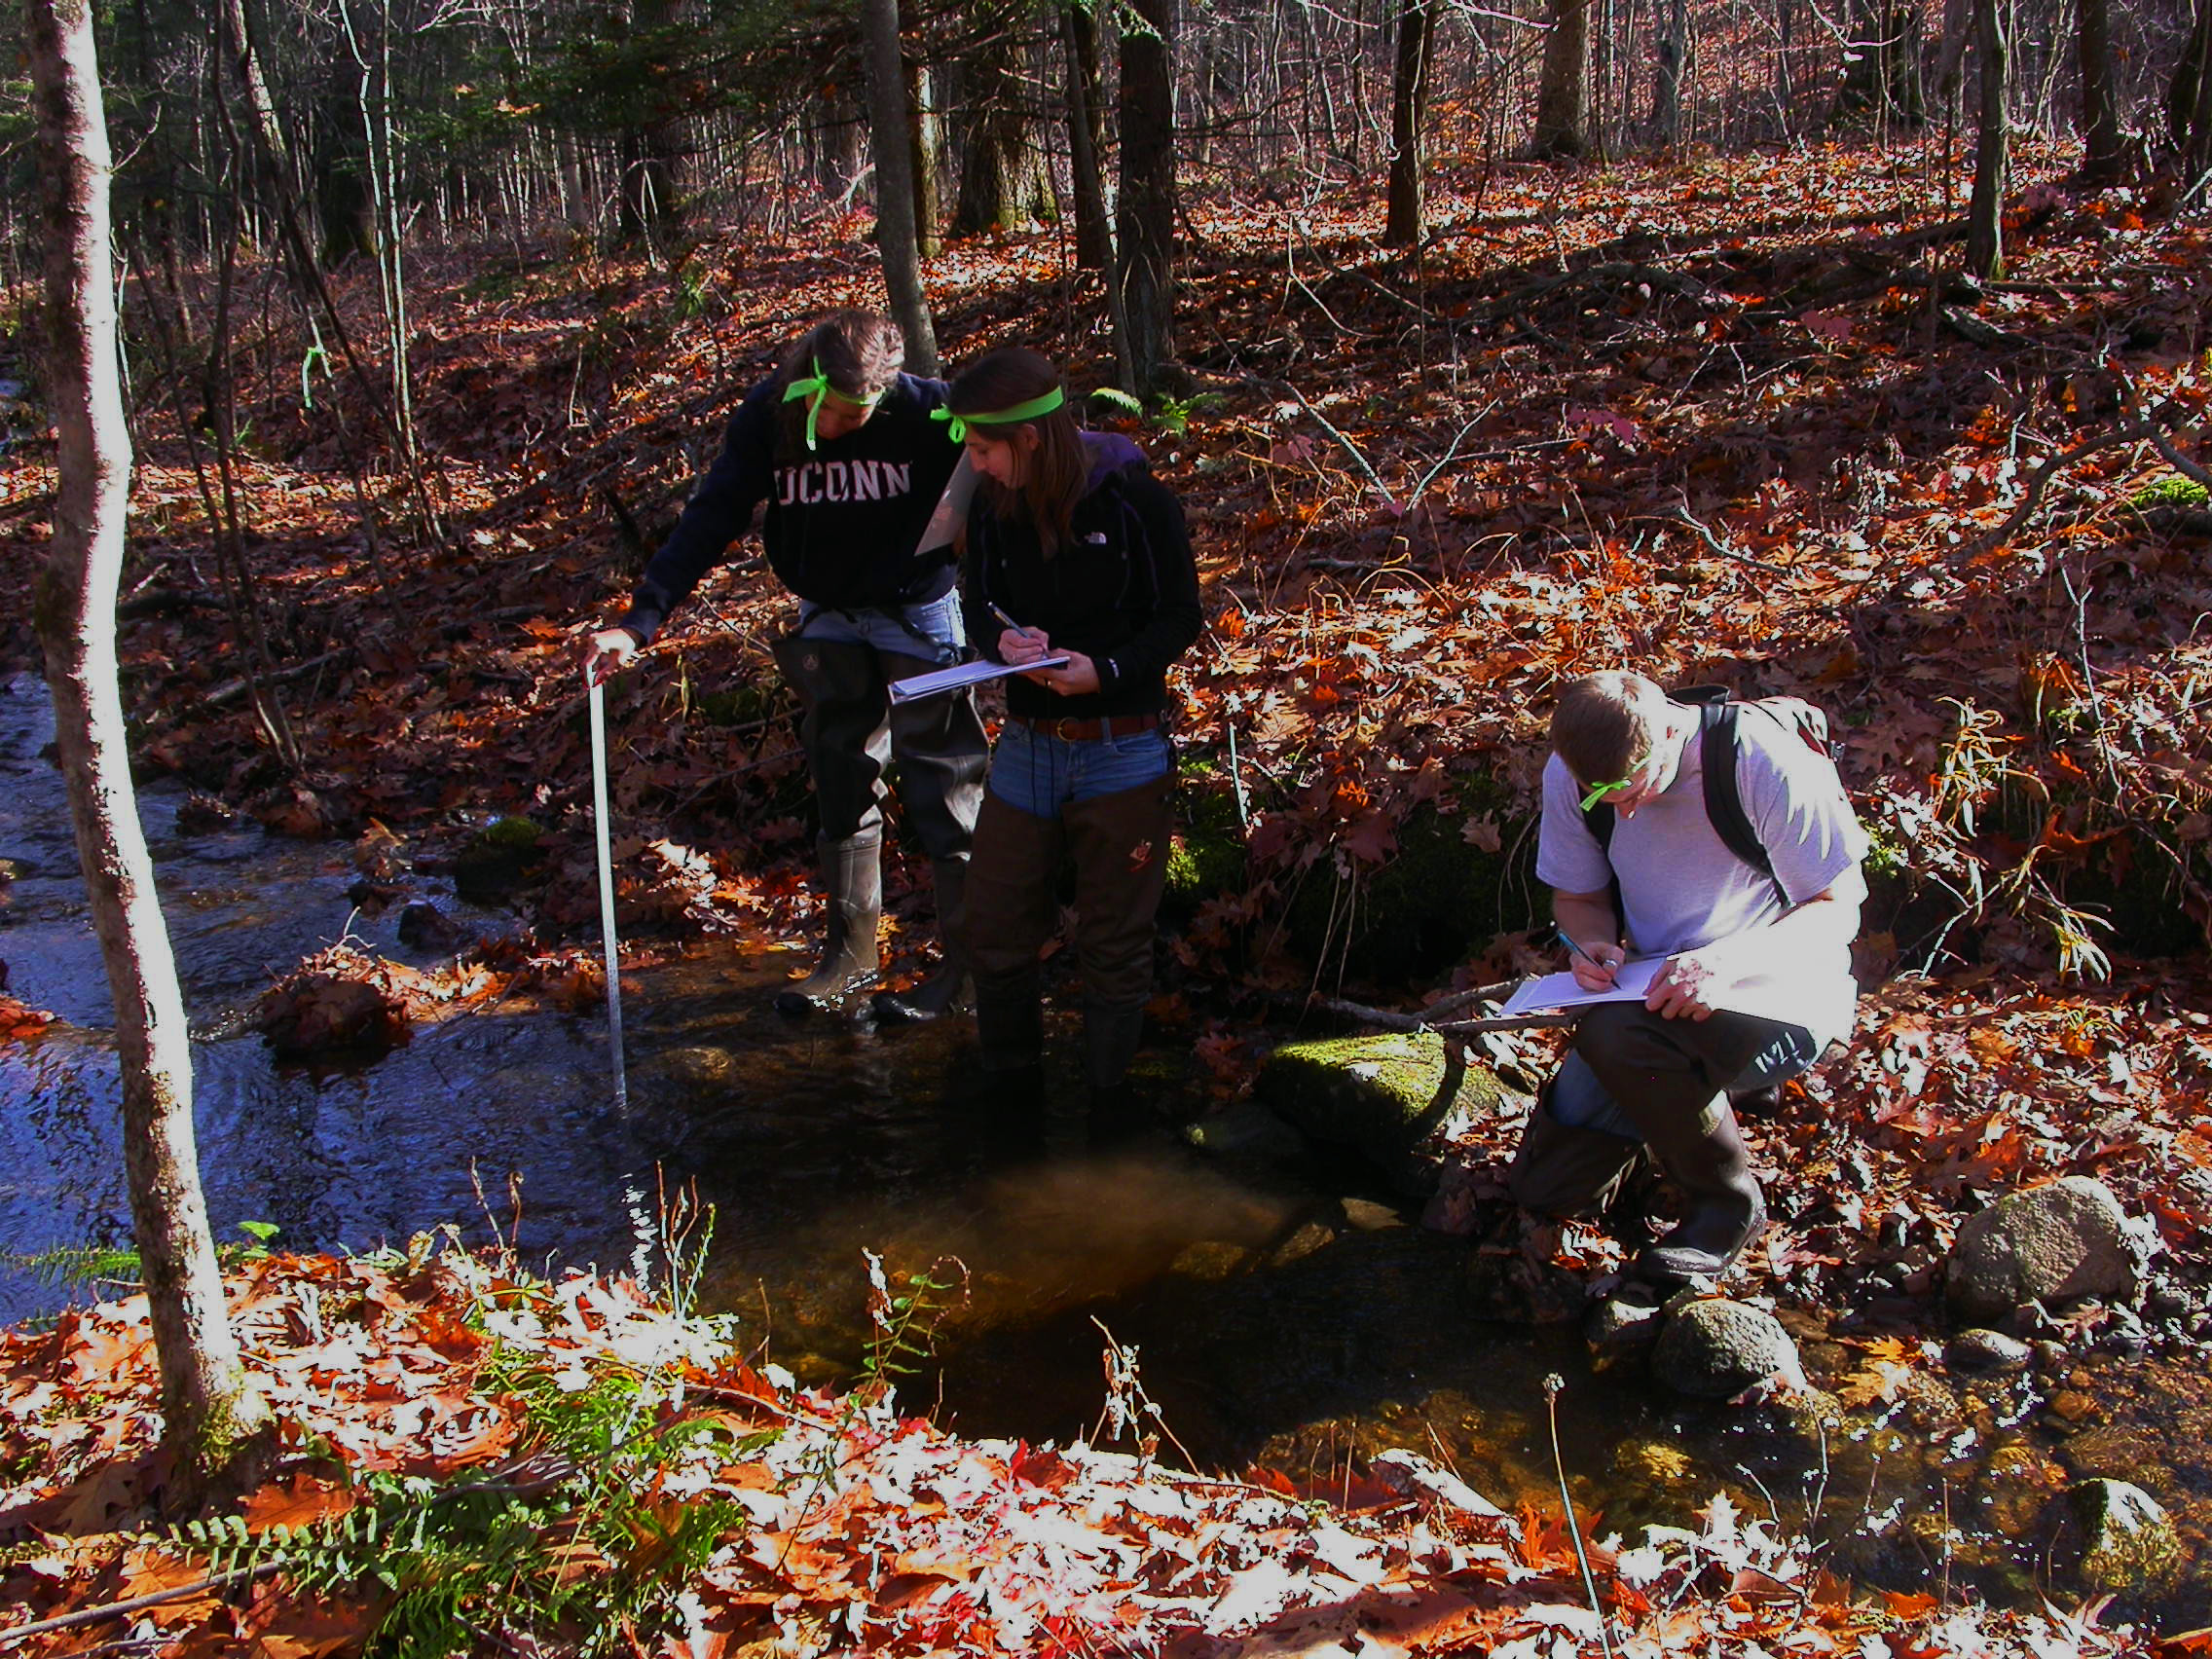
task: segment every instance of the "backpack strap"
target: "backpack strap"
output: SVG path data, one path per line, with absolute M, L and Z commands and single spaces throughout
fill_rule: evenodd
M 1717 702 L 1698 702 L 1702 735 L 1703 798 L 1706 814 L 1716 834 L 1735 856 L 1774 880 L 1773 863 L 1742 804 L 1738 775 L 1738 721 L 1741 705 L 1723 699 Z

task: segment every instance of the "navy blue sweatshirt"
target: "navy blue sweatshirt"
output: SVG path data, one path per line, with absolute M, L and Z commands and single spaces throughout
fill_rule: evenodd
M 1006 680 L 1007 707 L 1012 714 L 1041 719 L 1152 713 L 1167 708 L 1166 668 L 1196 642 L 1202 626 L 1197 571 L 1182 509 L 1174 494 L 1151 475 L 1135 443 L 1117 434 L 1084 433 L 1092 461 L 1088 489 L 1075 508 L 1068 542 L 1048 555 L 1023 510 L 1001 517 L 980 488 L 970 511 L 964 595 L 970 637 L 995 661 L 1004 625 L 990 608 L 995 605 L 1021 625 L 1045 630 L 1053 647 L 1077 650 L 1092 658 L 1099 672 L 1099 691 L 1066 696 L 1018 677 Z
M 726 428 L 720 453 L 691 497 L 674 532 L 647 567 L 619 624 L 649 643 L 672 610 L 746 531 L 757 506 L 767 503 L 760 531 L 770 566 L 783 585 L 798 597 L 836 608 L 888 608 L 934 600 L 949 590 L 955 581 L 954 551 L 949 545 L 917 557 L 914 549 L 962 454 L 942 424 L 928 418 L 944 401 L 944 384 L 901 374 L 860 428 L 786 460 L 777 457 L 784 385 L 775 377 L 753 387 Z

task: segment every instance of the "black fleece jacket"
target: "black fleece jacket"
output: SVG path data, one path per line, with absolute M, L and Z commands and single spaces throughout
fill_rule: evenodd
M 1048 555 L 1023 512 L 1001 517 L 980 489 L 970 510 L 963 592 L 970 637 L 995 661 L 1003 624 L 991 608 L 994 605 L 1022 626 L 1044 629 L 1054 647 L 1078 650 L 1095 661 L 1101 682 L 1099 691 L 1067 697 L 1016 676 L 1006 681 L 1008 711 L 1031 718 L 1088 717 L 1158 712 L 1167 707 L 1165 671 L 1196 640 L 1203 626 L 1195 563 L 1182 509 L 1175 495 L 1151 475 L 1135 443 L 1115 434 L 1085 433 L 1092 462 L 1089 488 L 1074 510 L 1070 541 Z
M 674 608 L 749 527 L 756 506 L 767 502 L 760 533 L 771 568 L 784 586 L 800 598 L 837 608 L 887 608 L 938 599 L 954 585 L 954 551 L 948 546 L 918 557 L 914 550 L 962 453 L 929 413 L 943 404 L 944 384 L 902 374 L 862 427 L 792 460 L 775 455 L 784 387 L 773 377 L 752 388 L 726 429 L 720 453 L 693 494 L 673 535 L 650 562 L 619 624 L 648 643 Z

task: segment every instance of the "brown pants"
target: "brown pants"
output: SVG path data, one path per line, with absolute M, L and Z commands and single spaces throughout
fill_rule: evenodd
M 1164 885 L 1171 831 L 1170 775 L 1131 789 L 1068 805 L 1056 818 L 1039 818 L 986 793 L 977 825 L 967 896 L 967 946 L 977 985 L 978 1031 L 985 1066 L 998 1071 L 1035 1063 L 1042 1044 L 1040 955 L 1058 920 L 1057 880 L 1063 858 L 1072 858 L 1076 873 L 1074 944 L 1088 1010 L 1140 1010 L 1152 991 L 1155 920 Z

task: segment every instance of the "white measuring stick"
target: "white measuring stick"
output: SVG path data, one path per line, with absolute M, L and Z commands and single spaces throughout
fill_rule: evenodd
M 628 1111 L 618 965 L 618 942 L 615 918 L 610 844 L 604 685 L 595 682 L 588 686 L 599 886 L 615 1102 L 618 1112 Z

